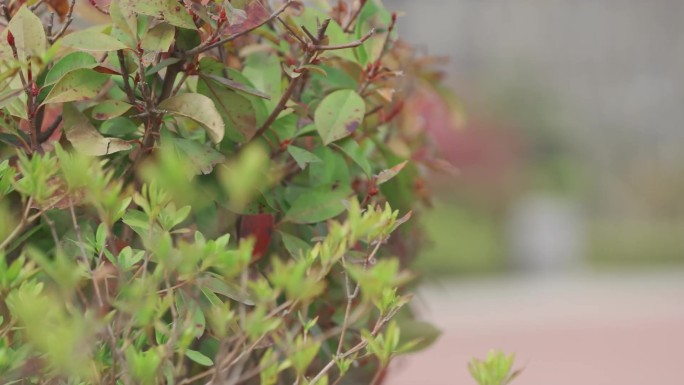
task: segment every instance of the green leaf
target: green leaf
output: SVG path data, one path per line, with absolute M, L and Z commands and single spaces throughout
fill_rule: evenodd
M 189 29 L 197 29 L 192 18 L 182 4 L 176 0 L 146 0 L 144 1 L 136 1 L 129 3 L 133 10 L 137 13 L 163 19 L 170 24 L 179 27 Z
M 370 163 L 363 151 L 355 140 L 350 138 L 344 140 L 337 143 L 336 146 L 341 150 L 359 166 L 368 177 L 370 177 L 372 173 Z
M 359 94 L 353 90 L 339 90 L 330 94 L 323 99 L 315 112 L 314 119 L 316 128 L 324 143 L 326 145 L 350 135 L 357 129 L 363 120 L 365 113 L 365 103 Z
M 300 257 L 301 253 L 306 253 L 311 247 L 307 242 L 293 235 L 280 231 L 279 231 L 284 245 L 287 250 L 293 257 L 298 258 Z
M 351 193 L 350 187 L 342 186 L 329 185 L 327 186 L 320 186 L 310 190 L 306 190 L 295 199 L 286 214 L 286 219 L 298 223 L 312 223 L 321 222 L 334 217 L 345 211 L 345 206 L 343 201 L 348 198 Z
M 178 152 L 179 152 L 190 161 L 197 174 L 208 174 L 212 172 L 214 166 L 217 164 L 225 161 L 225 156 L 212 148 L 192 140 L 177 138 L 173 138 L 172 142 Z
M 208 357 L 201 353 L 197 351 L 188 349 L 185 354 L 188 358 L 194 362 L 203 366 L 211 366 L 213 365 L 213 361 Z
M 63 108 L 64 124 L 66 137 L 78 152 L 88 155 L 96 156 L 109 154 L 130 149 L 131 145 L 123 140 L 115 138 L 107 138 L 101 135 L 90 123 L 86 116 L 83 114 L 71 104 L 65 104 Z
M 251 139 L 257 130 L 257 126 L 254 106 L 246 97 L 211 80 L 203 79 L 198 84 L 197 91 L 201 94 L 211 99 L 215 105 L 220 115 L 225 126 L 228 128 L 227 133 L 228 138 L 234 141 L 239 142 L 245 141 Z
M 99 103 L 93 108 L 92 113 L 92 117 L 97 120 L 108 120 L 112 118 L 117 117 L 123 114 L 129 110 L 133 106 L 129 104 L 121 101 L 115 100 L 106 100 Z
M 294 159 L 297 163 L 300 168 L 304 169 L 308 163 L 323 162 L 320 158 L 314 154 L 302 148 L 291 145 L 286 148 L 290 154 Z
M 72 52 L 60 59 L 49 71 L 45 79 L 44 86 L 53 84 L 59 80 L 68 73 L 75 70 L 84 68 L 91 69 L 97 66 L 97 60 L 90 54 L 83 52 Z
M 138 130 L 138 127 L 132 120 L 125 117 L 118 117 L 104 121 L 100 127 L 99 126 L 99 131 L 104 135 L 119 137 L 125 137 L 134 133 Z
M 128 48 L 124 44 L 111 36 L 101 32 L 90 30 L 82 30 L 65 36 L 61 41 L 63 46 L 75 48 L 81 51 L 96 52 L 114 51 Z
M 47 96 L 43 104 L 58 103 L 62 103 L 72 101 L 87 100 L 92 98 L 99 94 L 109 78 L 107 74 L 102 74 L 87 68 L 81 68 L 70 72 L 63 76 L 54 86 Z
M 13 34 L 18 55 L 20 60 L 25 60 L 27 56 L 31 56 L 38 57 L 46 51 L 47 47 L 47 40 L 42 21 L 38 17 L 23 5 L 16 14 L 12 18 L 8 25 L 7 30 Z M 6 47 L 6 34 L 3 35 L 4 39 L 0 44 Z
M 218 111 L 212 99 L 204 95 L 196 93 L 179 94 L 163 101 L 158 107 L 163 110 L 165 110 L 172 114 L 189 118 L 204 126 L 206 129 L 211 140 L 217 143 L 223 139 L 225 131 L 225 127 L 221 115 Z
M 147 32 L 143 37 L 141 43 L 141 47 L 146 50 L 158 52 L 168 52 L 173 41 L 175 33 L 175 28 L 168 24 L 159 24 L 147 31 Z

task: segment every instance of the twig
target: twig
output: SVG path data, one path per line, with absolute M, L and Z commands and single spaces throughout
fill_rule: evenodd
M 127 71 L 126 66 L 124 51 L 122 50 L 117 50 L 117 54 L 122 73 L 123 83 L 124 90 L 131 104 L 136 105 L 136 100 L 135 95 L 131 87 L 130 82 Z
M 8 245 L 18 236 L 27 224 L 31 222 L 29 219 L 28 215 L 33 201 L 30 197 L 27 202 L 26 206 L 23 212 L 22 217 L 19 223 L 15 228 L 0 245 L 0 250 L 5 250 Z
M 361 0 L 358 8 L 348 21 L 343 29 L 344 33 L 349 33 L 351 32 L 351 28 L 356 20 L 360 14 L 367 1 L 368 0 Z
M 211 42 L 210 39 L 208 44 L 202 44 L 186 52 L 188 56 L 196 55 L 236 39 L 266 24 L 271 22 L 281 14 L 291 5 L 296 2 L 293 0 L 289 0 L 266 19 L 255 25 L 247 29 L 231 35 L 221 39 L 215 42 Z
M 291 34 L 298 42 L 304 46 L 306 46 L 306 42 L 300 38 L 296 32 L 286 23 L 279 17 L 277 17 L 277 19 Z
M 65 33 L 67 29 L 73 21 L 73 12 L 76 1 L 77 0 L 71 0 L 64 24 L 63 24 L 61 28 L 56 34 L 49 37 L 48 39 L 50 43 L 51 45 Z
M 360 289 L 360 284 L 358 281 L 352 293 L 349 278 L 346 269 L 346 260 L 344 256 L 342 258 L 342 263 L 344 270 L 346 291 L 347 295 L 347 303 L 341 331 L 340 338 L 338 343 L 337 354 L 341 353 L 345 337 L 349 322 L 349 318 L 353 301 L 358 296 Z M 365 258 L 363 268 L 366 269 L 368 265 L 375 257 L 382 242 L 378 240 L 372 252 Z
M 28 7 L 29 10 L 33 12 L 37 10 L 44 2 L 46 0 L 38 0 L 36 3 Z
M 88 267 L 98 302 L 100 308 L 104 307 L 104 303 L 101 294 L 98 283 L 96 281 L 91 267 L 90 262 L 84 247 L 84 243 L 81 234 L 81 229 L 76 217 L 73 202 L 71 198 L 72 197 L 68 197 L 69 207 L 72 223 L 75 233 L 76 233 L 79 249 Z
M 94 0 L 89 0 L 89 3 L 96 9 L 100 12 L 106 15 L 108 15 L 110 14 L 109 10 L 105 9 L 101 6 Z
M 299 67 L 301 68 L 300 76 L 293 79 L 281 97 L 278 103 L 266 120 L 255 133 L 250 141 L 254 141 L 263 135 L 275 121 L 279 115 L 285 108 L 287 103 L 301 80 L 306 74 L 309 71 L 303 66 L 307 64 L 317 55 L 318 51 L 314 49 L 307 49 L 307 52 Z M 329 24 L 331 20 L 327 18 L 318 29 L 318 36 L 312 39 L 313 47 L 317 46 L 319 42 L 323 40 Z
M 54 132 L 62 122 L 62 115 L 58 115 L 50 125 L 45 131 L 40 133 L 39 138 L 39 142 L 42 143 L 46 141 Z
M 313 47 L 316 50 L 320 51 L 333 50 L 337 50 L 357 47 L 361 45 L 376 33 L 374 28 L 361 38 L 355 41 L 344 44 L 336 45 L 317 45 Z

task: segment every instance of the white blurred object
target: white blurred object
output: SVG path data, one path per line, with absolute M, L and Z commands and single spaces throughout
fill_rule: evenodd
M 514 265 L 528 270 L 539 271 L 560 271 L 575 268 L 581 265 L 584 255 L 585 238 L 584 225 L 579 206 L 574 202 L 563 198 L 543 195 L 531 195 L 522 199 L 513 207 L 508 224 L 508 232 L 509 248 Z

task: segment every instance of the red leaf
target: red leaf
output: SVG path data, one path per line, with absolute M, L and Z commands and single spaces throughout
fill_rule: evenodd
M 266 9 L 259 1 L 252 1 L 242 10 L 246 16 L 245 17 L 231 23 L 226 28 L 224 32 L 231 35 L 243 32 L 260 24 L 270 17 L 270 13 Z
M 241 217 L 239 232 L 240 239 L 251 237 L 255 238 L 255 243 L 252 255 L 252 262 L 256 261 L 263 257 L 269 247 L 275 223 L 275 217 L 271 214 L 258 214 L 254 215 L 245 215 Z

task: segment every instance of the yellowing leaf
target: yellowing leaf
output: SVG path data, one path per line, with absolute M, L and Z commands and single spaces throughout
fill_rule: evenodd
M 408 161 L 404 161 L 393 167 L 389 169 L 381 171 L 377 176 L 376 182 L 378 186 L 385 183 L 393 178 L 407 165 Z
M 47 48 L 47 41 L 42 22 L 38 17 L 24 6 L 19 9 L 19 10 L 12 18 L 7 28 L 13 35 L 15 40 L 15 44 L 19 58 L 23 60 L 28 56 L 39 56 L 43 54 Z M 4 39 L 0 45 L 7 46 L 6 34 L 3 34 Z
M 175 35 L 175 29 L 172 25 L 162 23 L 155 26 L 149 30 L 147 32 L 142 39 L 141 44 L 142 48 L 146 50 L 158 52 L 168 52 Z
M 112 118 L 117 117 L 123 114 L 129 110 L 133 106 L 129 104 L 121 101 L 115 100 L 106 100 L 99 103 L 93 108 L 92 113 L 92 117 L 97 120 L 108 120 Z
M 315 112 L 314 119 L 315 125 L 325 145 L 348 136 L 352 134 L 362 122 L 365 115 L 365 102 L 357 92 L 353 90 L 339 90 L 330 94 L 323 99 Z
M 65 104 L 63 108 L 64 126 L 66 137 L 77 151 L 84 154 L 94 156 L 105 155 L 130 149 L 131 145 L 123 140 L 115 138 L 107 138 L 101 135 L 90 123 L 86 116 L 79 111 L 72 104 Z
M 172 114 L 189 118 L 204 126 L 208 133 L 211 140 L 217 143 L 223 139 L 225 131 L 224 123 L 221 116 L 213 102 L 209 97 L 195 93 L 186 93 L 177 95 L 165 100 L 159 104 L 159 108 L 167 111 Z
M 63 46 L 75 48 L 81 51 L 96 52 L 113 51 L 127 48 L 127 46 L 113 37 L 101 32 L 89 30 L 84 30 L 69 34 L 62 39 L 62 44 Z
M 85 100 L 92 98 L 99 94 L 109 78 L 106 74 L 102 74 L 90 69 L 82 68 L 68 73 L 61 78 L 54 86 L 47 96 L 43 104 L 56 103 L 60 103 L 72 101 Z

